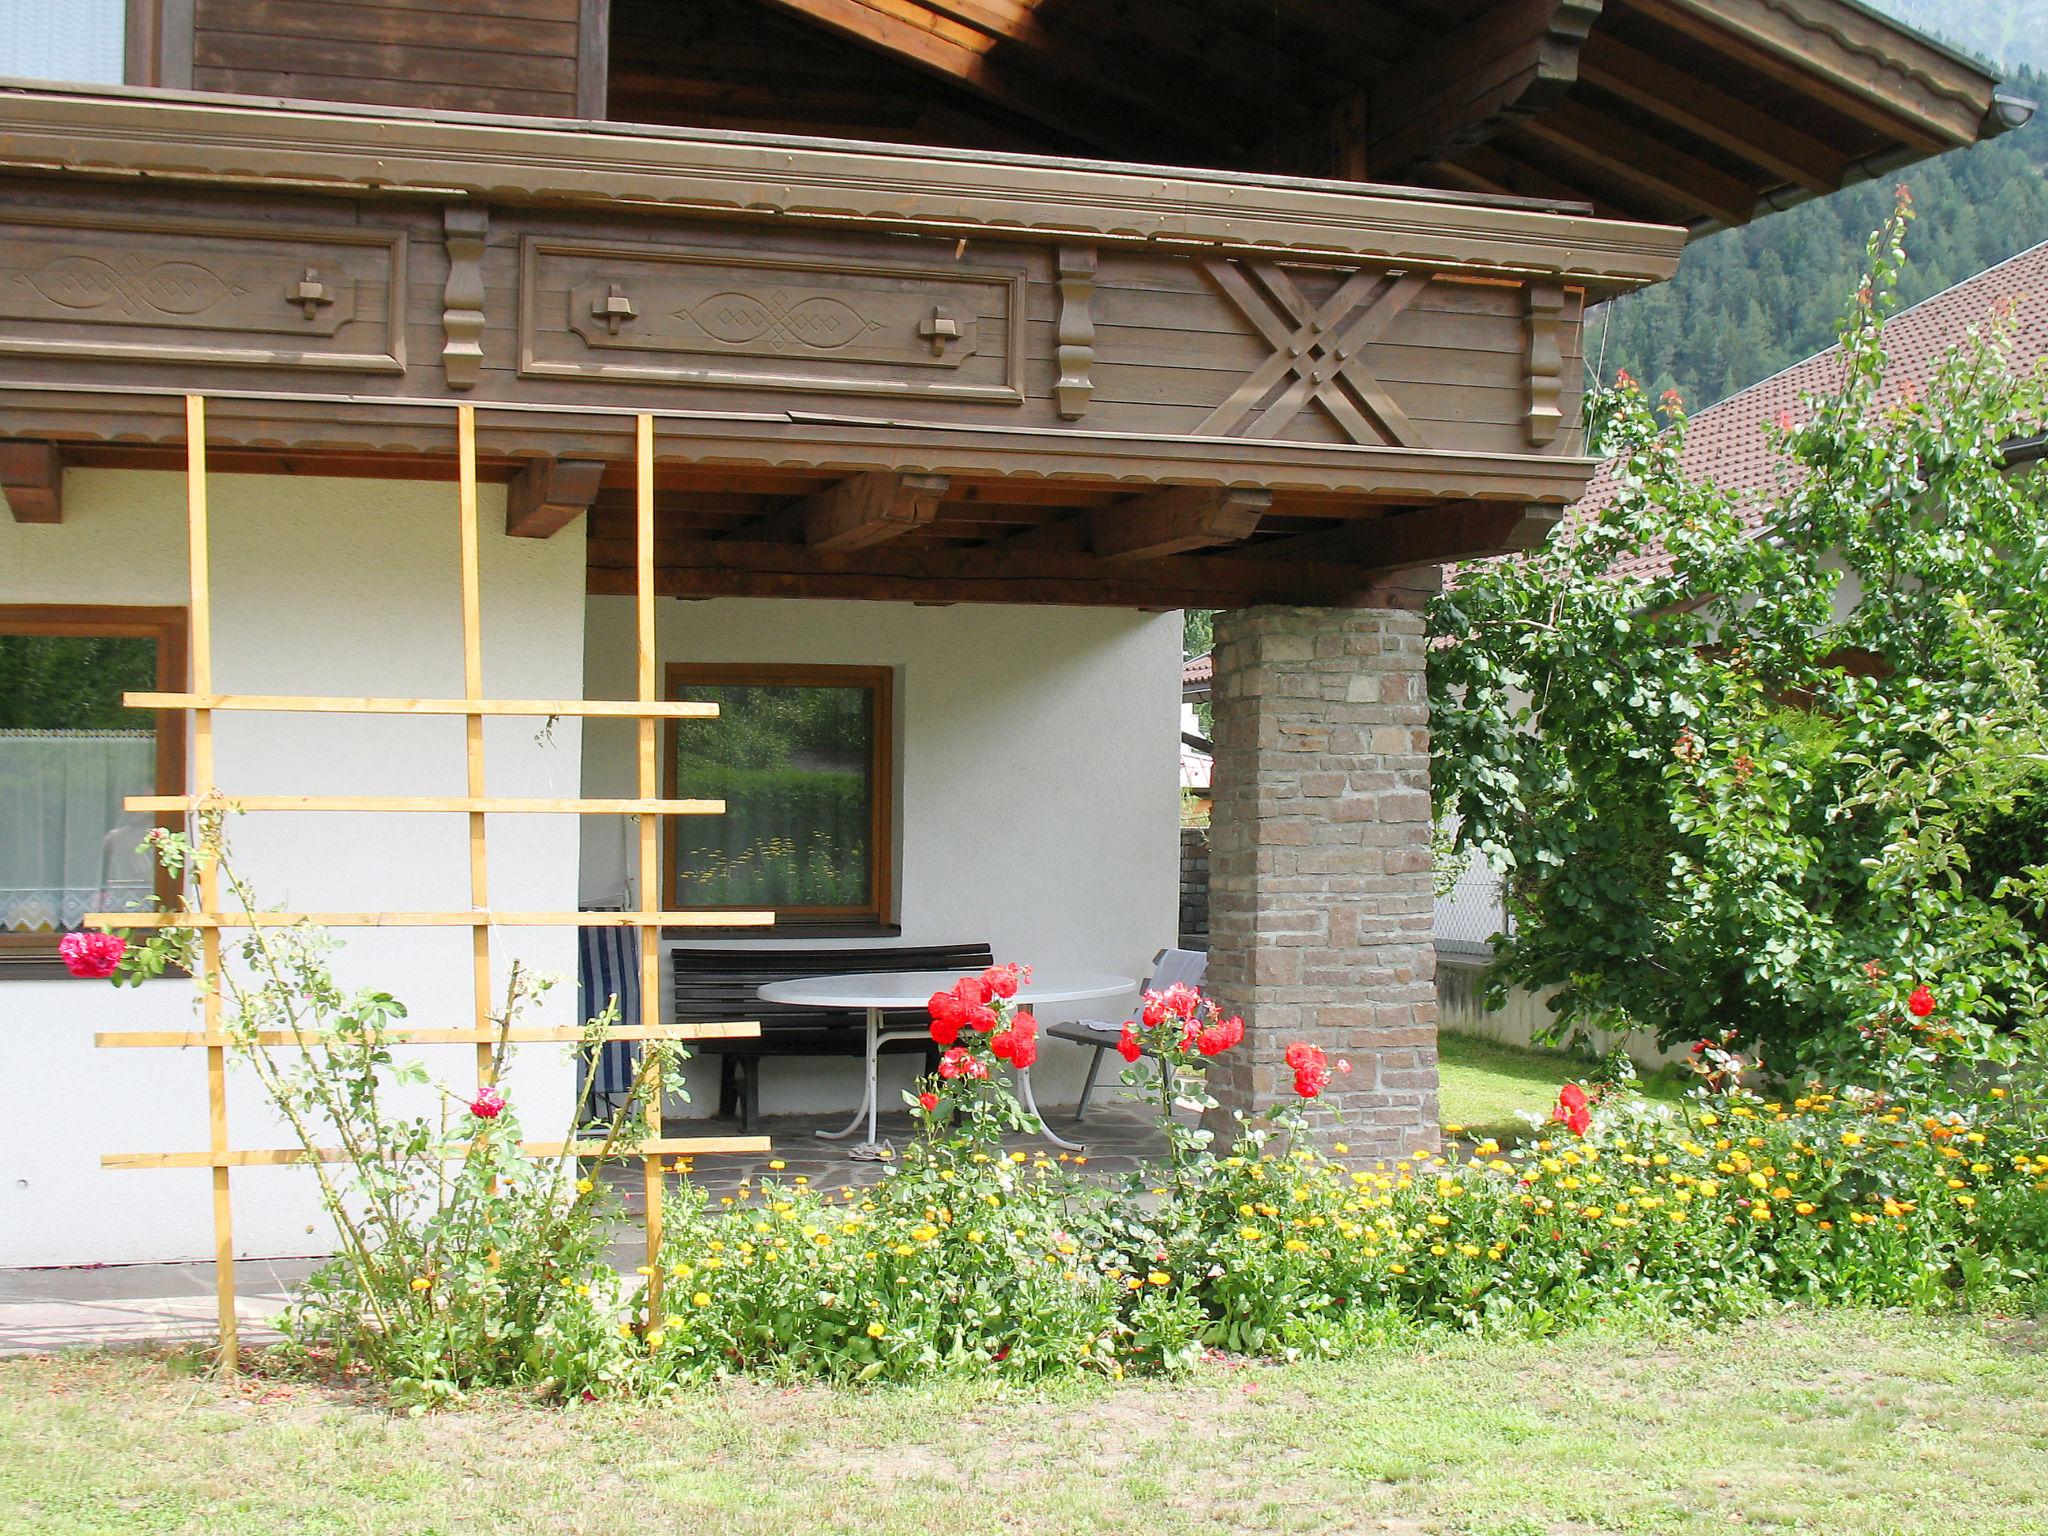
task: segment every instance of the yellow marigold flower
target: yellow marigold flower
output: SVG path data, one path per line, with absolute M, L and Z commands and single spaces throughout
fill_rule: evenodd
M 878 1320 L 869 1322 L 866 1329 L 867 1336 L 872 1339 L 880 1339 L 886 1334 L 886 1326 Z
M 1254 1242 L 1262 1240 L 1265 1234 L 1259 1229 L 1251 1226 L 1244 1226 L 1239 1229 L 1238 1237 L 1247 1242 Z
M 411 1283 L 411 1288 L 415 1291 L 425 1291 L 431 1289 L 433 1282 L 431 1278 L 424 1276 L 414 1277 Z
M 1446 1123 L 1442 1127 L 1443 1134 L 1457 1136 L 1463 1134 L 1464 1128 L 1461 1124 Z
M 594 1188 L 593 1182 L 588 1178 L 580 1178 L 575 1185 L 576 1191 L 579 1195 L 586 1195 L 592 1192 Z
M 786 1163 L 780 1159 L 775 1159 L 770 1161 L 768 1165 L 771 1170 L 780 1171 L 786 1167 Z
M 1475 1245 L 1467 1243 L 1458 1245 L 1458 1252 L 1462 1255 L 1469 1258 L 1475 1258 L 1479 1256 L 1482 1250 Z
M 1955 1196 L 1955 1203 L 1966 1208 L 1972 1208 L 1976 1203 L 1975 1197 L 1967 1194 Z
M 1846 1130 L 1840 1133 L 1840 1141 L 1844 1146 L 1853 1147 L 1860 1145 L 1863 1139 L 1860 1133 L 1852 1130 Z
M 1341 1142 L 1333 1144 L 1333 1152 L 1340 1157 L 1349 1153 L 1349 1146 Z
M 1293 1253 L 1301 1253 L 1309 1251 L 1309 1244 L 1297 1238 L 1287 1240 L 1284 1246 L 1287 1251 Z
M 700 1308 L 709 1307 L 712 1299 L 709 1293 L 701 1290 L 694 1293 L 691 1299 L 692 1305 Z
M 1148 1282 L 1156 1287 L 1163 1287 L 1171 1283 L 1171 1276 L 1165 1272 L 1156 1270 L 1149 1273 L 1147 1277 Z
M 650 1348 L 659 1348 L 664 1340 L 663 1330 L 656 1328 L 649 1332 L 646 1342 Z

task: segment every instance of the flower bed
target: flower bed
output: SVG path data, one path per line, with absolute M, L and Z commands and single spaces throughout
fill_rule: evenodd
M 1244 1026 L 1191 987 L 1148 995 L 1124 1031 L 1125 1083 L 1156 1110 L 1170 1149 L 1163 1169 L 1113 1182 L 1084 1175 L 1075 1163 L 1004 1149 L 1005 1134 L 1039 1129 L 1011 1092 L 1009 1074 L 1037 1056 L 1037 1021 L 1013 1001 L 1028 971 L 997 966 L 930 999 L 939 1070 L 904 1096 L 920 1133 L 882 1185 L 829 1197 L 797 1181 L 768 1181 L 714 1204 L 688 1187 L 668 1220 L 659 1270 L 621 1276 L 602 1257 L 623 1215 L 601 1185 L 562 1160 L 532 1164 L 519 1155 L 516 1109 L 497 1088 L 450 1097 L 440 1119 L 397 1120 L 379 1106 L 376 1084 L 406 1075 L 376 1041 L 377 1021 L 402 1009 L 379 993 L 343 998 L 324 978 L 324 937 L 293 931 L 244 952 L 252 969 L 290 960 L 256 985 L 231 984 L 230 1034 L 309 1147 L 332 1135 L 359 1153 L 320 1186 L 345 1235 L 344 1255 L 314 1278 L 286 1321 L 295 1351 L 363 1362 L 405 1401 L 445 1404 L 476 1385 L 527 1385 L 565 1396 L 644 1394 L 734 1371 L 872 1382 L 951 1372 L 1033 1379 L 1061 1373 L 1173 1370 L 1210 1347 L 1249 1353 L 1329 1353 L 1430 1327 L 1541 1335 L 1610 1315 L 1723 1319 L 1786 1303 L 1945 1307 L 2002 1295 L 2039 1300 L 2048 1252 L 2048 1145 L 2036 1107 L 2000 1084 L 1953 1104 L 1826 1090 L 1775 1101 L 1744 1090 L 1728 1051 L 1702 1049 L 1700 1093 L 1680 1106 L 1651 1103 L 1628 1088 L 1563 1085 L 1550 1126 L 1511 1151 L 1484 1140 L 1364 1167 L 1310 1142 L 1300 1106 L 1350 1067 L 1307 1041 L 1286 1048 L 1297 1100 L 1238 1122 L 1233 1143 L 1218 1150 L 1187 1114 L 1213 1111 L 1205 1064 L 1244 1043 Z M 113 940 L 68 954 L 80 975 L 142 975 L 176 957 L 189 935 L 169 931 L 124 955 Z M 287 1009 L 303 1062 L 280 1068 L 253 1026 Z M 607 1132 L 630 1155 L 640 1090 Z M 1931 992 L 1908 1003 L 1916 1018 L 1933 1012 Z M 1170 1079 L 1141 1063 L 1148 1053 L 1172 1064 Z

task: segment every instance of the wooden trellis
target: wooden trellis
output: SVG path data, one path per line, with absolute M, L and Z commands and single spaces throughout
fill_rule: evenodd
M 198 866 L 195 910 L 175 913 L 93 913 L 84 922 L 103 929 L 183 926 L 199 929 L 202 1030 L 105 1032 L 95 1044 L 115 1048 L 202 1048 L 206 1051 L 210 1146 L 202 1151 L 109 1153 L 101 1161 L 109 1168 L 211 1168 L 221 1361 L 234 1370 L 238 1354 L 230 1169 L 342 1159 L 339 1149 L 235 1148 L 229 1136 L 221 975 L 223 930 L 308 923 L 328 927 L 469 927 L 472 932 L 473 1017 L 466 1027 L 394 1027 L 382 1032 L 394 1045 L 474 1044 L 479 1089 L 492 1075 L 492 930 L 497 927 L 629 926 L 638 930 L 642 1020 L 613 1030 L 613 1039 L 670 1041 L 758 1034 L 758 1021 L 682 1024 L 648 1022 L 659 1006 L 659 931 L 668 926 L 767 925 L 772 913 L 659 910 L 659 817 L 723 813 L 724 801 L 661 798 L 658 773 L 659 721 L 715 718 L 717 705 L 658 699 L 654 596 L 654 417 L 643 413 L 636 420 L 637 586 L 637 692 L 633 700 L 488 699 L 483 689 L 475 406 L 456 405 L 463 679 L 460 698 L 339 697 L 216 693 L 213 684 L 204 396 L 186 395 L 188 560 L 190 587 L 190 692 L 128 692 L 129 707 L 190 710 L 193 722 L 190 784 L 185 795 L 127 797 L 129 811 L 194 813 L 206 806 L 250 812 L 453 813 L 468 817 L 469 911 L 226 912 L 220 908 L 220 869 L 209 859 Z M 457 796 L 233 795 L 216 784 L 212 719 L 216 711 L 462 716 L 466 727 L 466 794 Z M 498 911 L 490 903 L 485 819 L 490 814 L 636 815 L 640 826 L 638 905 L 624 912 Z M 486 790 L 483 721 L 488 716 L 627 718 L 638 724 L 636 798 L 491 797 Z M 651 1315 L 659 1316 L 665 1156 L 766 1151 L 769 1139 L 759 1136 L 664 1137 L 660 1121 L 665 1085 L 657 1063 L 650 1086 L 646 1137 L 630 1150 L 643 1164 Z M 584 1038 L 581 1026 L 515 1026 L 511 1041 L 572 1043 Z M 526 1142 L 528 1155 L 596 1154 L 600 1143 Z M 291 1047 L 299 1042 L 289 1032 L 264 1033 L 260 1044 Z

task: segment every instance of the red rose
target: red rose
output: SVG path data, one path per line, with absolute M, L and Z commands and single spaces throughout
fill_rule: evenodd
M 936 1110 L 940 1102 L 938 1095 L 929 1091 L 923 1091 L 918 1096 L 918 1101 L 921 1109 L 928 1113 Z
M 60 957 L 72 976 L 89 979 L 106 979 L 115 973 L 127 947 L 125 939 L 115 934 L 87 931 L 65 933 L 59 944 Z
M 1583 1088 L 1576 1084 L 1568 1083 L 1561 1088 L 1557 1107 L 1553 1110 L 1552 1121 L 1564 1124 L 1574 1135 L 1585 1136 L 1590 1129 L 1591 1123 L 1588 1097 Z
M 1205 1057 L 1213 1057 L 1228 1048 L 1221 1025 L 1207 1025 L 1197 1031 L 1194 1044 L 1197 1051 Z
M 934 1041 L 943 1047 L 952 1047 L 957 1040 L 962 1027 L 957 1016 L 946 1019 L 934 1018 L 929 1030 Z
M 1123 1025 L 1116 1049 L 1127 1062 L 1136 1063 L 1140 1058 L 1142 1051 L 1133 1023 L 1127 1020 Z
M 1038 1055 L 1038 1047 L 1035 1035 L 1020 1036 L 1016 1043 L 1011 1060 L 1012 1066 L 1018 1070 L 1027 1070 L 1034 1065 Z
M 988 1066 L 964 1047 L 954 1047 L 942 1055 L 938 1068 L 939 1077 L 949 1080 L 963 1078 L 983 1079 L 988 1076 Z
M 952 990 L 964 1006 L 981 1006 L 987 1004 L 994 994 L 988 982 L 982 976 L 960 978 Z
M 1157 993 L 1147 993 L 1140 1017 L 1147 1027 L 1156 1027 L 1164 1021 L 1167 1011 L 1164 999 Z
M 1184 983 L 1178 983 L 1168 989 L 1163 998 L 1165 1010 L 1184 1019 L 1194 1017 L 1202 1000 L 1200 992 Z
M 473 1116 L 480 1119 L 488 1120 L 497 1118 L 505 1107 L 506 1102 L 502 1094 L 494 1087 L 486 1087 L 469 1103 L 469 1110 Z
M 981 1033 L 990 1033 L 997 1029 L 1000 1022 L 999 1017 L 993 1009 L 985 1005 L 974 1005 L 964 1009 L 962 1021 L 965 1025 Z
M 1007 964 L 992 967 L 984 971 L 981 979 L 988 987 L 993 995 L 1006 1000 L 1015 997 L 1020 985 L 1022 968 L 1015 964 Z
M 1559 1101 L 1561 1106 L 1582 1109 L 1589 1105 L 1588 1097 L 1582 1087 L 1574 1083 L 1568 1083 L 1559 1090 Z
M 1936 1007 L 1936 1000 L 1930 988 L 1925 983 L 1916 986 L 1908 998 L 1907 1005 L 1908 1011 L 1917 1018 L 1926 1018 L 1934 1012 Z
M 957 1026 L 962 1010 L 962 1005 L 958 997 L 951 991 L 942 991 L 933 993 L 928 1003 L 928 1010 L 933 1020 L 952 1020 Z
M 1295 1073 L 1295 1093 L 1305 1099 L 1315 1098 L 1329 1085 L 1331 1074 L 1325 1054 L 1319 1046 L 1306 1042 L 1297 1042 L 1288 1046 L 1283 1054 L 1284 1061 Z
M 1016 1037 L 1012 1030 L 1006 1029 L 993 1034 L 990 1041 L 991 1050 L 998 1060 L 1011 1061 L 1016 1044 Z

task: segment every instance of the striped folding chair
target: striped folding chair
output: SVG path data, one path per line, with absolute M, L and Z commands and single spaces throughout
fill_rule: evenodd
M 619 1007 L 619 1024 L 634 1025 L 641 1021 L 638 931 L 630 927 L 579 928 L 578 973 L 580 1016 L 586 1020 L 596 1017 L 616 996 Z M 592 1113 L 608 1117 L 631 1091 L 640 1056 L 639 1042 L 614 1040 L 583 1054 L 578 1103 L 583 1103 L 587 1094 Z

